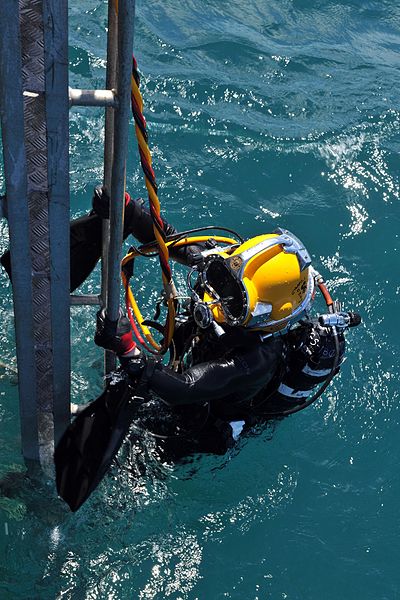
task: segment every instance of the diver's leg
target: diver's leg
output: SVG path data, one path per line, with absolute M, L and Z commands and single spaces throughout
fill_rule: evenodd
M 87 214 L 70 222 L 70 291 L 72 292 L 84 282 L 93 270 L 101 256 L 102 248 L 102 215 L 97 214 L 94 210 Z M 8 249 L 1 257 L 0 262 L 12 280 L 10 253 Z M 129 235 L 130 231 L 125 226 L 124 233 L 124 239 Z M 130 208 L 130 213 L 134 216 L 134 212 Z
M 100 217 L 95 214 L 90 214 L 79 218 L 71 222 L 70 229 L 70 246 L 71 292 L 75 290 L 78 286 L 82 284 L 94 268 L 101 255 L 102 241 L 102 221 Z M 10 255 L 10 251 L 8 249 L 1 257 L 0 262 L 7 272 L 11 280 L 12 279 Z
M 109 198 L 103 191 L 101 187 L 96 187 L 94 193 L 92 201 L 93 205 L 93 209 L 90 214 L 71 221 L 70 236 L 71 280 L 71 292 L 83 283 L 93 270 L 101 256 L 102 248 L 102 220 L 109 217 Z M 134 201 L 130 199 L 129 195 L 126 195 L 123 238 L 125 240 L 131 232 L 132 227 L 130 223 L 135 222 L 135 233 L 140 234 L 140 226 L 144 229 L 146 234 L 149 235 L 146 219 L 141 219 L 141 206 L 140 201 Z M 151 218 L 149 214 L 150 222 Z
M 71 279 L 70 288 L 72 292 L 84 282 L 93 270 L 101 256 L 102 248 L 102 220 L 98 215 L 93 213 L 79 218 L 72 221 L 70 225 L 70 267 Z
M 107 200 L 107 214 L 96 214 L 102 213 L 102 209 L 93 202 L 95 210 L 90 213 L 72 221 L 70 225 L 70 261 L 71 283 L 70 287 L 71 293 L 84 282 L 93 270 L 101 256 L 102 248 L 102 219 L 108 217 L 108 198 Z M 145 210 L 141 199 L 133 200 L 128 197 L 125 208 L 124 230 L 123 234 L 124 240 L 131 232 L 141 244 L 154 241 L 153 225 L 150 213 Z M 9 249 L 1 257 L 0 262 L 12 279 L 10 255 Z M 166 224 L 166 230 L 167 236 L 175 232 L 175 228 Z

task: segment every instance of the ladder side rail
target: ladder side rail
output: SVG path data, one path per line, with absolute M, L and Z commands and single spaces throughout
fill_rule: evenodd
M 53 394 L 54 440 L 56 444 L 70 422 L 70 382 L 71 360 L 70 325 L 70 208 L 69 185 L 69 104 L 68 81 L 68 0 L 44 0 L 43 7 L 45 62 L 45 85 L 48 157 L 49 233 L 51 263 L 50 277 L 51 281 L 51 318 L 53 350 Z
M 49 199 L 47 121 L 46 114 L 44 22 L 43 7 L 43 0 L 19 0 L 19 21 L 21 40 L 22 79 L 24 106 L 24 138 L 27 166 L 27 188 L 30 223 L 30 251 L 32 263 L 32 305 L 34 325 L 34 350 L 36 370 L 37 398 L 37 414 L 40 461 L 41 467 L 50 469 L 52 465 L 52 452 L 54 444 L 53 389 L 53 350 L 51 284 L 51 256 L 49 224 Z
M 30 252 L 30 223 L 28 205 L 27 176 L 27 165 L 24 141 L 24 106 L 22 88 L 21 42 L 20 37 L 18 0 L 10 2 L 0 2 L 0 107 L 3 145 L 4 171 L 5 175 L 11 259 L 12 281 L 18 374 L 22 451 L 25 460 L 39 461 L 39 446 L 37 412 L 37 379 L 35 355 L 34 322 L 32 300 L 32 264 Z
M 106 89 L 116 90 L 117 84 L 118 33 L 118 20 L 116 6 L 116 0 L 108 0 L 108 7 L 107 57 L 106 84 Z M 111 192 L 111 185 L 114 146 L 114 121 L 115 111 L 108 107 L 105 111 L 105 130 L 104 153 L 104 170 L 103 185 Z M 101 295 L 103 308 L 107 305 L 108 276 L 108 263 L 110 232 L 110 223 L 109 219 L 104 219 L 102 227 L 102 248 L 101 271 Z M 116 368 L 116 361 L 115 354 L 105 350 L 104 357 L 104 370 L 106 375 Z
M 118 5 L 118 83 L 117 88 L 119 107 L 114 116 L 115 123 L 114 132 L 114 151 L 111 184 L 110 223 L 110 240 L 108 266 L 107 315 L 112 320 L 118 320 L 120 306 L 120 266 L 122 254 L 123 220 L 125 184 L 126 162 L 128 143 L 128 135 L 130 115 L 130 101 L 132 58 L 134 27 L 135 0 L 119 0 Z

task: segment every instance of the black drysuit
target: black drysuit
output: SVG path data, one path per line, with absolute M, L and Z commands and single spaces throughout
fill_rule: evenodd
M 192 450 L 223 452 L 233 441 L 229 421 L 243 420 L 247 423 L 254 422 L 254 417 L 268 413 L 268 399 L 279 384 L 279 375 L 282 371 L 288 340 L 288 335 L 262 341 L 258 332 L 250 332 L 242 328 L 226 328 L 226 334 L 218 338 L 213 330 L 202 331 L 193 355 L 195 359 L 191 367 L 179 373 L 159 363 L 153 363 L 146 369 L 144 378 L 149 389 L 171 407 L 172 412 L 188 418 L 196 412 L 200 412 L 199 420 L 203 419 L 204 410 L 208 411 L 207 427 L 203 428 L 203 442 Z M 71 222 L 71 292 L 83 283 L 98 262 L 101 252 L 102 218 L 94 212 Z M 131 200 L 125 207 L 124 238 L 131 234 L 142 244 L 154 241 L 152 219 L 141 200 Z M 203 246 L 190 246 L 183 248 L 171 248 L 171 258 L 188 266 L 192 265 Z M 11 276 L 9 257 L 7 252 L 0 260 Z M 164 228 L 167 236 L 177 232 L 172 226 L 164 222 Z M 183 445 L 181 440 L 178 445 L 182 451 Z M 215 431 L 219 438 L 216 443 Z M 208 408 L 199 411 L 204 405 Z

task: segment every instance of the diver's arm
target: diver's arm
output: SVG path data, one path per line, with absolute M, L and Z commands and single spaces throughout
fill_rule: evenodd
M 132 199 L 127 192 L 125 198 L 124 229 L 124 240 L 131 234 L 142 244 L 147 244 L 155 241 L 153 222 L 150 211 L 145 207 L 144 200 L 140 198 Z M 206 247 L 202 244 L 178 248 L 170 247 L 170 254 L 171 258 L 185 265 L 190 266 L 195 263 L 200 251 Z M 102 186 L 97 186 L 94 191 L 93 202 L 94 211 L 103 218 L 108 218 L 109 214 L 109 206 L 110 200 L 107 192 Z M 167 237 L 176 234 L 177 230 L 162 218 L 163 228 Z
M 94 269 L 101 256 L 102 248 L 102 220 L 109 217 L 109 199 L 100 186 L 94 191 L 93 202 L 94 211 L 70 222 L 70 270 L 71 276 L 70 291 L 72 292 L 83 283 Z M 128 194 L 126 195 L 123 238 L 126 239 L 130 233 L 142 244 L 155 241 L 151 214 L 145 209 L 143 199 L 132 200 Z M 203 246 L 199 245 L 176 249 L 171 248 L 170 254 L 173 259 L 188 266 L 192 265 Z M 11 279 L 11 269 L 10 252 L 6 251 L 1 257 L 1 263 Z M 176 234 L 176 229 L 167 222 L 163 221 L 166 236 Z
M 240 350 L 232 357 L 202 363 L 188 369 L 184 373 L 180 374 L 161 364 L 157 363 L 152 373 L 148 375 L 148 387 L 166 402 L 172 405 L 192 404 L 226 397 L 231 395 L 236 397 L 246 399 L 251 397 L 271 380 L 280 364 L 282 349 L 282 343 L 278 339 L 276 343 L 272 343 L 267 346 L 262 345 Z
M 166 402 L 172 405 L 192 404 L 229 397 L 239 400 L 244 400 L 252 397 L 271 381 L 281 363 L 285 342 L 280 338 L 273 338 L 265 342 L 253 340 L 255 344 L 237 347 L 226 356 L 216 360 L 212 360 L 193 366 L 182 373 L 177 373 L 168 367 L 138 352 L 133 341 L 129 321 L 123 314 L 117 321 L 109 321 L 105 310 L 97 312 L 95 343 L 104 348 L 112 350 L 118 354 L 123 369 L 135 384 L 139 381 Z
M 155 241 L 153 225 L 153 221 L 150 212 L 146 209 L 143 199 L 138 199 L 134 200 L 130 199 L 125 208 L 125 215 L 124 228 L 127 234 L 130 233 L 142 244 L 150 243 Z M 171 247 L 170 252 L 171 258 L 178 262 L 185 265 L 190 266 L 196 262 L 196 258 L 204 247 L 204 245 L 200 244 L 177 248 Z M 167 236 L 176 234 L 177 230 L 173 226 L 163 219 L 162 219 L 164 231 Z
M 70 274 L 71 272 L 70 286 L 71 292 L 81 285 L 87 278 L 93 270 L 101 256 L 102 246 L 102 219 L 95 214 L 90 214 L 71 221 L 70 226 Z

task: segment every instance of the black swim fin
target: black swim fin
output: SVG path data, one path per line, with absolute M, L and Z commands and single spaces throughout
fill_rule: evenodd
M 103 394 L 83 410 L 68 427 L 57 446 L 55 452 L 56 483 L 59 496 L 68 504 L 72 511 L 76 511 L 87 499 L 103 478 L 117 453 L 128 431 L 137 409 L 144 399 L 135 395 L 134 388 L 123 378 L 116 383 L 110 382 Z

